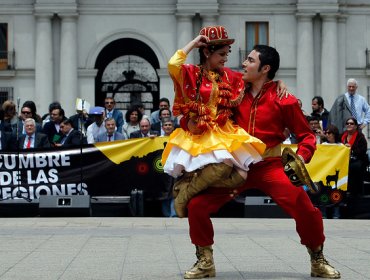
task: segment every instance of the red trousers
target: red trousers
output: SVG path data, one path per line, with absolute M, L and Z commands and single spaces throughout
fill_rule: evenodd
M 253 188 L 261 190 L 267 195 L 295 220 L 296 224 L 296 229 L 300 237 L 302 244 L 312 249 L 314 249 L 323 244 L 325 239 L 321 213 L 318 209 L 314 207 L 310 199 L 302 187 L 297 187 L 292 184 L 284 173 L 281 158 L 268 158 L 263 161 L 251 166 L 248 175 L 245 185 L 235 190 L 223 188 L 210 188 L 191 199 L 188 205 L 188 219 L 190 230 L 190 237 L 193 244 L 200 246 L 208 246 L 213 244 L 214 232 L 212 223 L 210 218 L 210 214 L 215 213 L 227 202 L 233 199 L 234 195 L 248 189 Z

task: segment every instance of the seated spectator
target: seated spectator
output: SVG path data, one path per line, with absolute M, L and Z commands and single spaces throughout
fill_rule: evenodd
M 106 132 L 106 129 L 104 123 L 104 119 L 105 117 L 104 112 L 105 108 L 97 106 L 98 107 L 94 107 L 90 108 L 89 113 L 89 118 L 91 118 L 93 122 L 88 126 L 87 131 L 87 140 L 88 144 L 92 144 L 97 142 L 97 139 L 98 135 Z
M 24 120 L 24 125 L 26 133 L 21 135 L 19 141 L 19 148 L 21 149 L 42 148 L 48 148 L 50 147 L 50 143 L 48 139 L 47 135 L 44 134 L 36 131 L 36 123 L 34 119 L 32 118 L 28 118 Z
M 104 120 L 106 131 L 106 132 L 99 134 L 96 142 L 108 142 L 112 141 L 123 140 L 127 138 L 121 133 L 117 131 L 116 126 L 115 120 L 112 118 L 108 118 Z
M 60 130 L 60 125 L 62 121 L 66 119 L 64 111 L 62 108 L 55 108 L 51 111 L 50 118 L 51 118 L 49 122 L 46 122 L 42 130 L 42 132 L 48 136 L 49 142 L 53 145 L 60 142 L 61 136 L 62 138 L 62 133 Z
M 147 114 L 146 116 L 145 108 L 143 104 L 139 102 L 136 102 L 132 104 L 132 106 L 137 108 L 142 114 L 142 118 L 147 118 L 151 119 L 150 118 Z
M 72 127 L 72 123 L 70 119 L 64 119 L 60 124 L 60 131 L 62 135 L 60 139 L 57 143 L 54 144 L 55 147 L 78 147 L 82 145 L 87 143 L 86 138 L 82 136 L 82 134 L 77 130 L 76 130 Z
M 157 132 L 155 131 L 150 130 L 150 123 L 149 119 L 142 119 L 139 124 L 140 128 L 140 130 L 133 132 L 130 134 L 130 138 L 137 138 L 152 137 L 150 138 L 157 136 Z
M 115 125 L 117 129 L 117 131 L 121 133 L 123 124 L 124 124 L 123 115 L 121 111 L 115 108 L 116 103 L 113 97 L 106 97 L 105 100 L 104 104 L 105 108 L 105 117 L 108 118 L 113 118 L 115 121 Z
M 172 115 L 170 109 L 163 108 L 159 110 L 159 116 L 160 122 L 155 123 L 151 125 L 151 129 L 154 131 L 157 131 L 158 135 L 164 135 L 164 132 L 162 128 L 162 122 L 161 122 L 163 118 L 170 118 L 174 121 L 173 122 L 175 126 L 175 121 L 172 117 Z
M 352 197 L 356 197 L 362 192 L 363 188 L 363 183 L 365 174 L 365 170 L 368 163 L 367 150 L 367 141 L 364 135 L 359 128 L 358 121 L 353 117 L 351 117 L 346 120 L 346 129 L 342 135 L 341 142 L 345 145 L 351 148 L 351 152 L 349 165 L 348 182 L 348 192 Z
M 319 118 L 315 116 L 310 116 L 312 117 L 308 117 L 309 125 L 311 129 L 315 134 L 316 138 L 316 144 L 321 144 L 325 138 L 325 134 L 320 124 L 320 122 Z
M 126 121 L 124 125 L 123 124 L 122 135 L 123 133 L 126 137 L 126 139 L 130 138 L 131 133 L 139 130 L 140 128 L 139 123 L 142 119 L 142 114 L 140 110 L 136 107 L 132 106 L 127 110 L 125 117 Z

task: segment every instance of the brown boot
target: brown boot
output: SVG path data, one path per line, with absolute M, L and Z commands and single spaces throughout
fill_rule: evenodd
M 318 250 L 314 251 L 308 248 L 307 249 L 310 255 L 311 259 L 311 277 L 317 277 L 333 279 L 337 279 L 341 278 L 340 272 L 339 272 L 332 266 L 329 263 L 325 258 L 323 254 L 323 244 Z
M 215 265 L 214 266 L 213 253 L 212 246 L 208 246 L 204 247 L 196 246 L 196 251 L 197 261 L 190 270 L 185 272 L 184 277 L 184 279 L 198 279 L 214 277 L 216 276 Z
M 233 167 L 223 163 L 219 163 L 215 164 L 210 164 L 201 169 L 195 173 L 187 187 L 181 187 L 177 196 L 175 200 L 174 206 L 177 216 L 181 218 L 186 216 L 186 207 L 190 199 L 197 194 L 202 191 L 211 186 L 216 182 L 229 177 L 232 171 Z

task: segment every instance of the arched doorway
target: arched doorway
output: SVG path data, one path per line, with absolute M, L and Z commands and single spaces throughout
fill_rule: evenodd
M 116 108 L 120 110 L 125 114 L 126 111 L 132 103 L 139 102 L 143 103 L 147 115 L 150 114 L 153 108 L 157 109 L 159 98 L 159 80 L 156 69 L 159 69 L 159 63 L 157 57 L 151 48 L 144 43 L 136 39 L 128 38 L 122 38 L 114 41 L 104 47 L 97 58 L 95 66 L 98 71 L 95 81 L 95 95 L 96 105 L 102 106 L 106 96 L 111 96 L 115 98 L 116 102 Z

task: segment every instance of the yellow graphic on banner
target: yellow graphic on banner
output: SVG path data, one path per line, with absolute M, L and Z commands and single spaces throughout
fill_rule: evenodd
M 159 150 L 164 149 L 164 144 L 168 141 L 168 137 L 156 137 L 152 138 L 146 137 L 148 138 L 142 138 L 123 140 L 110 142 L 106 142 L 94 143 L 95 147 L 101 151 L 106 157 L 116 164 L 129 160 L 133 157 L 137 157 L 141 158 L 150 153 Z
M 341 144 L 322 144 L 316 146 L 317 148 L 312 159 L 311 159 L 310 163 L 306 164 L 307 171 L 308 171 L 313 182 L 319 182 L 321 181 L 324 186 L 330 187 L 333 189 L 339 189 L 345 191 L 347 190 L 348 174 L 349 163 L 350 153 L 350 148 L 347 147 Z M 297 145 L 282 145 L 282 149 L 287 146 L 290 146 L 296 152 Z

